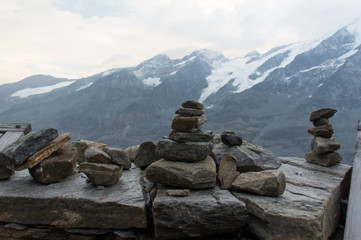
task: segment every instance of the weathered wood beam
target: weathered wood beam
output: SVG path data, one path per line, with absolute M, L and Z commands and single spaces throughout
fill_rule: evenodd
M 25 136 L 27 134 L 31 131 L 31 124 L 27 123 L 11 123 L 9 124 L 0 124 L 0 133 L 4 133 L 9 131 L 14 132 L 23 132 Z

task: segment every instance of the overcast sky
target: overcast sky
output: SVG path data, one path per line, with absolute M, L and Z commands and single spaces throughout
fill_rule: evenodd
M 30 0 L 0 0 L 0 84 L 17 81 L 34 74 L 48 74 L 56 77 L 81 78 L 112 68 L 133 66 L 160 53 L 166 54 L 172 58 L 181 58 L 195 50 L 206 48 L 220 52 L 230 58 L 240 57 L 253 50 L 263 53 L 276 46 L 314 38 L 335 31 L 361 17 L 361 0 Z

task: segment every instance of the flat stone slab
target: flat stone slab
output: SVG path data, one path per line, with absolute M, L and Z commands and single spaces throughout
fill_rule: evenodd
M 17 172 L 8 180 L 0 181 L 0 222 L 36 225 L 48 225 L 60 228 L 86 228 L 111 229 L 146 228 L 147 224 L 145 204 L 139 179 L 141 174 L 140 169 L 133 166 L 130 170 L 124 171 L 122 177 L 119 182 L 114 185 L 106 187 L 100 189 L 92 184 L 87 182 L 84 175 L 76 172 L 61 182 L 48 185 L 43 185 L 35 182 L 26 170 Z
M 211 236 L 214 234 L 238 232 L 242 231 L 242 228 L 246 223 L 248 215 L 244 203 L 236 198 L 228 190 L 222 190 L 217 187 L 204 190 L 191 190 L 189 195 L 181 197 L 169 196 L 165 191 L 169 188 L 159 187 L 153 203 L 153 216 L 155 231 L 155 235 L 156 239 L 175 239 L 193 237 L 202 237 Z
M 325 240 L 329 238 L 338 226 L 340 217 L 340 206 L 341 198 L 348 194 L 348 185 L 350 181 L 351 166 L 340 164 L 330 167 L 323 167 L 307 162 L 302 158 L 288 158 L 280 158 L 283 164 L 279 169 L 286 175 L 286 189 L 282 196 L 276 197 L 266 197 L 249 194 L 238 191 L 232 192 L 237 198 L 245 202 L 250 216 L 248 222 L 249 227 L 252 232 L 261 239 L 267 239 L 271 240 L 280 239 L 295 239 L 300 240 L 312 239 L 316 240 L 320 239 Z

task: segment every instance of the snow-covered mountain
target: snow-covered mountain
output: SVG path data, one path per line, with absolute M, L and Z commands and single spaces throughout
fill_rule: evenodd
M 310 112 L 325 107 L 332 107 L 339 110 L 331 121 L 335 130 L 335 137 L 342 145 L 340 152 L 347 164 L 352 161 L 357 121 L 361 114 L 361 45 L 360 22 L 355 22 L 334 33 L 324 35 L 317 39 L 276 47 L 264 54 L 260 54 L 256 51 L 235 59 L 227 59 L 220 53 L 208 50 L 195 51 L 181 59 L 171 59 L 165 55 L 158 55 L 132 68 L 115 68 L 83 79 L 60 79 L 49 76 L 36 75 L 13 84 L 0 85 L 0 122 L 31 122 L 34 129 L 51 126 L 63 131 L 71 131 L 74 140 L 82 138 L 104 142 L 114 146 L 124 147 L 148 140 L 156 140 L 169 133 L 174 112 L 183 101 L 190 99 L 199 100 L 205 104 L 208 121 L 203 128 L 219 132 L 228 129 L 234 130 L 248 141 L 265 146 L 279 155 L 302 156 L 309 148 L 312 137 L 307 134 L 307 129 L 313 126 L 308 120 Z

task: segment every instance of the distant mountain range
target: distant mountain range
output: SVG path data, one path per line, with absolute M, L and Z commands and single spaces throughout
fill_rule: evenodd
M 132 68 L 115 68 L 83 79 L 64 79 L 41 75 L 32 76 L 16 83 L 0 85 L 0 122 L 30 122 L 34 130 L 50 126 L 62 132 L 72 132 L 72 140 L 85 139 L 103 142 L 115 147 L 125 147 L 141 143 L 148 140 L 158 140 L 171 131 L 170 126 L 175 111 L 182 102 L 191 99 L 198 100 L 204 103 L 208 121 L 203 128 L 219 133 L 226 129 L 234 131 L 248 141 L 265 147 L 280 156 L 296 156 L 301 157 L 308 151 L 312 136 L 306 132 L 313 125 L 308 121 L 311 112 L 320 108 L 330 107 L 339 110 L 330 121 L 335 130 L 334 138 L 341 143 L 340 153 L 344 163 L 350 164 L 353 159 L 357 122 L 361 117 L 361 45 L 360 24 L 353 23 L 332 34 L 324 35 L 318 39 L 276 47 L 264 54 L 252 52 L 243 57 L 228 60 L 220 53 L 208 50 L 195 51 L 181 59 L 171 59 L 165 55 L 158 55 Z

